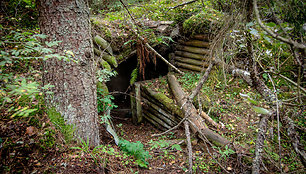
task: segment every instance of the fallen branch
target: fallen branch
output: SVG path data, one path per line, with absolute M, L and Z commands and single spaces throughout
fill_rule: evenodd
M 187 143 L 188 155 L 189 166 L 189 170 L 188 173 L 192 174 L 192 165 L 193 167 L 192 158 L 192 147 L 190 137 L 189 123 L 186 119 L 186 121 L 184 121 L 185 131 Z
M 169 86 L 178 104 L 182 109 L 186 117 L 189 113 L 191 115 L 188 118 L 192 124 L 191 128 L 193 132 L 197 132 L 197 127 L 203 135 L 204 135 L 216 145 L 219 146 L 224 146 L 230 143 L 229 142 L 229 141 L 218 134 L 210 130 L 205 123 L 203 118 L 199 116 L 198 116 L 196 108 L 193 106 L 192 102 L 188 100 L 189 98 L 184 97 L 186 96 L 176 79 L 174 75 L 168 74 L 168 80 Z
M 293 47 L 302 49 L 306 49 L 306 48 L 305 44 L 303 44 L 296 42 L 289 38 L 285 38 L 281 36 L 280 36 L 267 28 L 262 22 L 259 15 L 259 12 L 257 4 L 257 0 L 253 0 L 253 8 L 255 13 L 256 19 L 261 28 L 264 30 L 270 35 L 276 39 L 277 39 L 288 44 L 293 46 Z
M 170 10 L 183 6 L 187 5 L 188 4 L 194 3 L 195 2 L 199 0 L 193 0 L 191 1 L 185 2 L 181 4 L 177 5 L 173 7 L 170 7 L 166 12 L 166 13 Z
M 259 127 L 256 141 L 255 152 L 255 156 L 253 160 L 252 167 L 252 174 L 260 174 L 260 164 L 262 163 L 261 158 L 261 156 L 263 149 L 264 144 L 265 136 L 267 129 L 267 115 L 263 115 L 260 120 L 259 124 L 258 128 Z

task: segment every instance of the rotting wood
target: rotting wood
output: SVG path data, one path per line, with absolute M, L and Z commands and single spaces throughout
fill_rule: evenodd
M 209 50 L 210 44 L 210 43 L 206 41 L 196 40 L 191 40 L 185 41 L 179 40 L 179 42 L 180 44 L 190 46 L 204 48 L 208 48 Z
M 109 54 L 111 54 L 112 56 L 113 52 L 112 48 L 108 42 L 98 35 L 97 34 L 94 38 L 94 40 L 95 44 L 96 44 L 104 50 L 107 50 Z
M 193 132 L 197 132 L 197 130 L 198 130 L 217 146 L 224 146 L 230 143 L 229 141 L 218 134 L 209 129 L 205 123 L 203 118 L 199 116 L 198 115 L 196 109 L 193 104 L 189 101 L 188 102 L 185 94 L 177 81 L 175 76 L 171 74 L 168 74 L 168 80 L 170 88 L 171 89 L 176 101 L 178 102 L 178 104 L 182 109 L 185 115 L 190 114 L 189 118 L 188 119 L 193 123 L 191 127 Z M 190 111 L 187 114 L 186 111 Z
M 187 63 L 176 62 L 176 64 L 178 67 L 182 67 L 182 68 L 195 71 L 200 72 L 203 70 L 203 67 L 194 65 L 186 64 Z
M 142 102 L 141 93 L 140 83 L 137 82 L 133 85 L 135 85 L 135 89 L 136 103 L 136 120 L 133 120 L 134 124 L 138 124 L 138 123 L 142 122 L 143 118 L 142 117 L 142 107 L 141 100 Z
M 177 50 L 191 52 L 191 53 L 195 53 L 205 55 L 209 55 L 210 53 L 210 51 L 208 49 L 195 47 L 181 45 L 177 45 L 176 48 Z
M 131 29 L 144 44 L 145 42 L 145 44 L 152 52 L 169 66 L 179 73 L 181 74 L 185 74 L 177 68 L 161 55 L 152 47 L 151 48 L 150 44 L 146 42 L 144 38 L 136 31 L 133 29 Z M 129 10 L 125 4 L 124 4 L 122 0 L 120 0 L 120 2 L 124 7 L 125 9 L 128 13 L 131 18 L 133 23 L 131 23 L 135 25 L 133 26 L 137 26 L 137 23 L 131 14 Z
M 175 122 L 174 122 L 167 117 L 163 114 L 162 114 L 153 108 L 148 105 L 144 105 L 144 109 L 146 110 L 159 119 L 163 122 L 170 126 L 171 127 L 175 126 L 176 125 Z
M 265 136 L 267 130 L 266 126 L 267 127 L 268 116 L 267 115 L 263 115 L 260 120 L 259 125 L 259 130 L 257 136 L 256 144 L 255 149 L 255 157 L 253 161 L 252 168 L 252 174 L 259 174 L 260 172 L 260 167 L 262 162 L 261 159 L 261 152 L 262 154 L 264 144 Z
M 183 114 L 179 107 L 175 104 L 173 100 L 169 98 L 165 95 L 161 93 L 158 93 L 148 88 L 143 85 L 141 85 L 141 90 L 148 94 L 149 95 L 160 103 L 166 108 L 174 114 L 175 114 L 183 118 Z
M 159 118 L 155 115 L 151 113 L 151 112 L 147 110 L 143 110 L 143 113 L 153 120 L 157 123 L 161 125 L 163 127 L 167 129 L 169 129 L 172 127 L 169 125 L 165 122 Z
M 176 57 L 175 55 L 174 60 L 184 63 L 203 67 L 208 67 L 208 63 L 206 62 L 193 59 L 183 57 L 177 56 Z
M 115 57 L 110 55 L 105 52 L 101 52 L 99 49 L 95 48 L 94 47 L 94 52 L 96 55 L 101 57 L 105 60 L 112 66 L 116 68 L 117 66 L 118 68 L 118 64 Z
M 200 34 L 198 35 L 194 35 L 193 38 L 199 40 L 205 41 L 209 41 L 210 39 L 210 38 L 209 34 Z
M 143 112 L 143 117 L 146 119 L 156 127 L 161 130 L 166 130 L 168 129 L 162 126 L 157 122 L 151 118 L 151 117 L 146 114 L 146 112 Z
M 221 128 L 221 125 L 217 123 L 210 117 L 204 112 L 202 110 L 201 115 L 202 117 L 212 125 L 217 128 Z
M 200 60 L 206 60 L 207 58 L 208 57 L 201 54 L 192 53 L 183 51 L 175 51 L 175 55 L 183 57 L 184 57 Z
M 147 107 L 155 109 L 158 113 L 163 115 L 164 119 L 168 119 L 169 120 L 175 124 L 176 124 L 181 120 L 177 117 L 174 117 L 176 116 L 169 113 L 170 112 L 172 111 L 166 111 L 159 106 L 155 104 L 148 99 L 146 97 L 142 96 L 143 101 L 147 106 Z

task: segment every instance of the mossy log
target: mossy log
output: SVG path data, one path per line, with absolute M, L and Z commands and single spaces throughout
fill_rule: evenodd
M 209 55 L 210 53 L 208 49 L 195 47 L 180 45 L 178 45 L 176 46 L 177 50 L 190 52 L 193 53 L 205 55 Z
M 172 111 L 167 111 L 163 108 L 157 105 L 153 102 L 152 103 L 151 99 L 148 99 L 148 96 L 142 96 L 143 102 L 145 103 L 145 107 L 143 108 L 149 108 L 147 107 L 151 108 L 155 110 L 165 118 L 162 119 L 166 119 L 175 124 L 180 123 L 178 122 L 182 119 L 179 116 L 168 113 Z
M 175 55 L 183 57 L 184 57 L 200 60 L 205 60 L 209 57 L 207 56 L 205 56 L 201 54 L 197 54 L 183 51 L 175 51 Z
M 203 67 L 208 67 L 208 63 L 206 62 L 193 59 L 183 57 L 177 56 L 174 58 L 177 62 L 178 61 L 184 63 L 198 66 Z
M 136 95 L 134 96 L 136 97 L 132 96 L 130 97 L 134 99 L 131 99 L 132 116 L 132 121 L 134 124 L 138 124 L 142 122 L 143 118 L 142 117 L 142 107 L 141 100 L 142 102 L 141 91 L 140 84 L 141 83 L 137 82 L 135 83 L 134 84 L 134 89 L 132 94 Z
M 174 96 L 176 101 L 177 101 L 179 106 L 182 107 L 185 116 L 189 116 L 188 117 L 191 123 L 191 127 L 193 132 L 201 131 L 201 134 L 205 135 L 209 140 L 213 143 L 218 146 L 224 146 L 230 143 L 229 141 L 218 134 L 209 129 L 205 123 L 202 117 L 198 115 L 197 111 L 193 104 L 189 101 L 187 101 L 187 98 L 181 87 L 173 74 L 168 74 L 168 82 L 171 90 Z
M 195 35 L 191 38 L 197 39 L 195 40 L 209 41 L 210 39 L 210 38 L 209 34 L 198 34 L 200 35 Z
M 103 52 L 102 58 L 107 61 L 110 65 L 116 68 L 117 66 L 118 68 L 118 64 L 115 57 L 110 55 L 105 52 Z M 101 57 L 102 52 L 96 48 L 94 48 L 94 52 L 96 55 Z
M 157 117 L 153 114 L 147 110 L 143 110 L 143 114 L 147 116 L 146 117 L 150 118 L 148 119 L 149 121 L 152 120 L 156 122 L 154 123 L 158 123 L 160 126 L 158 127 L 162 126 L 164 128 L 169 129 L 172 127 L 170 126 L 162 120 L 161 119 Z
M 143 91 L 156 100 L 160 103 L 166 108 L 174 114 L 175 114 L 181 117 L 183 116 L 183 114 L 179 107 L 175 104 L 173 100 L 169 98 L 165 95 L 161 93 L 156 92 L 148 88 L 143 85 L 141 85 L 141 90 Z
M 109 92 L 108 88 L 106 84 L 99 81 L 97 83 L 97 89 L 101 89 L 102 91 L 102 95 L 105 96 L 109 94 Z
M 203 68 L 204 67 L 194 65 L 186 64 L 187 63 L 176 62 L 176 64 L 178 67 L 182 67 L 182 68 L 198 72 L 201 72 Z
M 108 70 L 111 71 L 112 69 L 108 62 L 106 61 L 102 58 L 100 58 L 99 62 L 100 66 L 104 67 L 103 68 Z
M 98 35 L 97 34 L 94 38 L 94 40 L 95 44 L 96 44 L 104 50 L 107 50 L 108 53 L 112 55 L 113 55 L 113 51 L 111 46 L 108 42 Z
M 148 105 L 144 105 L 144 109 L 151 113 L 153 115 L 158 118 L 162 121 L 164 122 L 171 127 L 175 127 L 174 126 L 178 124 L 176 123 L 168 118 L 169 117 L 165 117 L 167 116 L 159 112 L 153 108 Z
M 210 43 L 206 41 L 196 40 L 190 40 L 188 41 L 179 41 L 179 43 L 182 43 L 180 44 L 190 46 L 204 48 L 208 48 L 210 47 Z
M 146 112 L 143 112 L 143 117 L 156 127 L 161 130 L 166 130 L 168 129 L 164 127 L 157 122 L 149 116 L 148 116 Z

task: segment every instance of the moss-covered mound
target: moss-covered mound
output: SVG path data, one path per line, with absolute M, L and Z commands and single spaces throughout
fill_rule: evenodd
M 211 9 L 206 8 L 206 9 L 199 13 L 192 16 L 188 19 L 184 21 L 183 26 L 183 30 L 185 34 L 194 34 L 211 33 L 215 31 L 220 29 L 222 27 L 222 23 L 219 19 L 223 18 L 223 14 L 217 10 Z

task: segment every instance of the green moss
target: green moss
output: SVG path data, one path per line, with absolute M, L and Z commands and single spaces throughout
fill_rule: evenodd
M 64 137 L 64 138 L 67 144 L 73 141 L 74 137 L 74 132 L 75 130 L 74 125 L 70 125 L 66 124 L 64 119 L 59 112 L 57 112 L 55 108 L 51 108 L 47 110 L 47 114 L 50 120 L 54 125 L 56 128 L 56 129 L 60 130 L 60 131 Z
M 184 33 L 191 34 L 197 34 L 206 33 L 210 33 L 212 29 L 217 30 L 215 29 L 220 29 L 222 25 L 217 21 L 224 15 L 220 12 L 212 9 L 206 9 L 206 11 L 203 11 L 197 14 L 192 16 L 183 23 L 183 27 Z
M 131 74 L 130 85 L 134 84 L 136 82 L 138 75 L 138 68 L 135 68 L 132 72 Z
M 112 70 L 110 65 L 107 63 L 109 62 L 107 62 L 103 59 L 101 57 L 100 63 L 104 69 L 106 69 L 110 71 Z
M 106 96 L 110 93 L 109 92 L 108 88 L 105 83 L 99 82 L 97 82 L 97 89 L 101 89 L 101 91 L 103 91 L 102 95 L 105 96 Z

